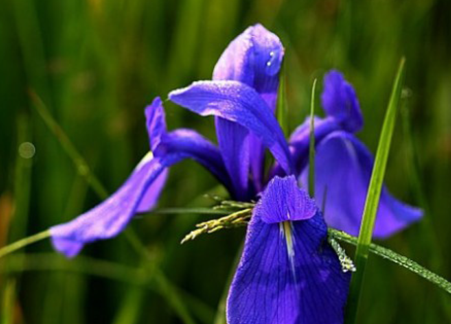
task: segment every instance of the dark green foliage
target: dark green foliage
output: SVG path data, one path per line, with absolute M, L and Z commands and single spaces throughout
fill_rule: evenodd
M 375 152 L 396 68 L 401 57 L 406 55 L 404 108 L 409 110 L 399 118 L 394 133 L 385 179 L 391 191 L 398 197 L 413 204 L 423 204 L 428 212 L 424 220 L 382 244 L 449 279 L 451 271 L 447 248 L 451 243 L 449 184 L 451 173 L 451 3 L 445 0 L 377 1 L 365 2 L 329 0 L 306 1 L 134 0 L 4 0 L 0 5 L 0 239 L 0 245 L 45 230 L 50 226 L 73 218 L 100 201 L 36 110 L 30 92 L 37 93 L 103 185 L 111 192 L 117 188 L 148 149 L 143 109 L 156 96 L 199 79 L 210 79 L 214 64 L 230 40 L 250 24 L 260 22 L 280 36 L 286 48 L 287 127 L 291 132 L 309 113 L 312 80 L 317 77 L 319 93 L 323 73 L 332 66 L 343 71 L 358 93 L 366 123 L 360 137 Z M 237 252 L 244 236 L 244 229 L 233 229 L 202 236 L 181 246 L 180 241 L 197 223 L 210 219 L 210 215 L 166 214 L 148 214 L 132 222 L 132 227 L 150 251 L 150 261 L 143 261 L 123 235 L 115 239 L 94 244 L 85 249 L 81 257 L 68 261 L 53 252 L 48 241 L 27 248 L 28 260 L 15 255 L 0 260 L 0 270 L 9 262 L 18 270 L 0 275 L 0 321 L 35 324 L 122 323 L 212 323 Z M 451 321 L 451 300 L 447 294 L 414 274 L 378 258 L 371 257 L 367 265 L 358 323 L 445 323 Z M 207 192 L 226 197 L 212 177 L 191 160 L 173 167 L 159 207 L 205 207 L 216 203 L 201 195 Z M 199 118 L 169 103 L 167 109 L 169 127 L 191 127 L 214 139 L 212 120 Z M 28 161 L 18 155 L 19 144 L 31 140 L 37 151 Z M 403 131 L 403 116 L 409 116 L 407 131 Z M 321 111 L 319 101 L 315 103 L 315 112 Z

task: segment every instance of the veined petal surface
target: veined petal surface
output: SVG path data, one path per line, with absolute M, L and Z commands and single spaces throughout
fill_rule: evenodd
M 319 211 L 311 217 L 311 207 L 302 208 L 309 217 L 294 221 L 285 220 L 280 223 L 266 222 L 267 215 L 280 213 L 281 209 L 279 205 L 285 203 L 289 206 L 281 208 L 287 210 L 305 203 L 310 206 L 311 202 L 303 198 L 301 204 L 290 195 L 281 201 L 270 203 L 275 197 L 300 191 L 294 178 L 282 179 L 277 177 L 268 186 L 249 224 L 243 254 L 230 289 L 227 306 L 227 319 L 229 324 L 339 324 L 343 323 L 345 305 L 347 297 L 350 275 L 343 272 L 337 256 L 327 242 L 327 228 Z M 301 216 L 304 212 L 292 212 Z
M 254 89 L 240 82 L 234 81 L 203 81 L 197 82 L 186 88 L 173 91 L 169 94 L 170 99 L 174 102 L 190 110 L 203 116 L 213 115 L 221 117 L 229 121 L 234 122 L 246 128 L 261 140 L 266 147 L 270 150 L 276 159 L 287 174 L 293 173 L 293 166 L 287 144 L 280 126 L 274 116 L 266 106 L 266 104 Z
M 336 131 L 325 137 L 317 147 L 315 165 L 315 196 L 319 206 L 324 206 L 324 216 L 328 225 L 337 229 L 342 230 L 352 235 L 357 236 L 359 232 L 363 211 L 374 162 L 374 158 L 368 150 L 356 137 L 349 133 L 341 131 Z M 385 238 L 401 230 L 421 218 L 423 214 L 422 210 L 405 204 L 395 199 L 384 186 L 381 193 L 380 201 L 373 234 L 377 238 Z M 301 176 L 301 183 L 306 186 L 308 182 L 308 165 Z
M 261 108 L 268 108 L 274 113 L 279 81 L 279 74 L 284 54 L 284 50 L 280 39 L 261 25 L 257 24 L 248 28 L 231 42 L 219 59 L 214 69 L 213 80 L 230 80 L 239 81 L 251 87 L 260 95 L 267 105 Z M 263 186 L 264 158 L 264 147 L 259 138 L 249 133 L 245 127 L 226 120 L 220 117 L 216 117 L 216 128 L 219 147 L 227 169 L 233 182 L 235 199 L 248 200 L 254 196 L 254 189 L 260 190 Z M 249 171 L 252 175 L 253 188 L 250 184 Z

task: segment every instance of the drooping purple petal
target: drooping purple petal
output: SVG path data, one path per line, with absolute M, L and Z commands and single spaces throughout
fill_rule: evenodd
M 73 257 L 82 249 L 83 245 L 97 240 L 110 238 L 115 236 L 121 232 L 137 212 L 149 211 L 155 206 L 166 179 L 168 167 L 186 158 L 194 159 L 209 170 L 230 189 L 230 181 L 218 150 L 213 144 L 197 133 L 191 130 L 181 129 L 166 133 L 163 109 L 159 100 L 154 100 L 153 104 L 146 108 L 147 123 L 151 146 L 155 150 L 153 155 L 150 151 L 138 165 L 125 183 L 113 194 L 106 200 L 86 213 L 67 223 L 51 227 L 52 242 L 55 248 L 68 257 Z
M 324 89 L 322 95 L 321 94 L 322 105 L 327 115 L 334 117 L 342 126 L 344 130 L 354 133 L 361 129 L 363 125 L 363 117 L 361 113 L 360 107 L 354 88 L 346 81 L 341 73 L 335 70 L 333 70 L 325 75 L 324 82 Z
M 101 204 L 97 206 L 73 220 L 67 223 L 55 226 L 50 228 L 54 248 L 68 257 L 73 257 L 80 251 L 84 244 L 92 242 L 97 240 L 110 238 L 115 236 L 123 230 L 133 216 L 145 193 L 148 197 L 151 195 L 155 197 L 154 202 L 160 194 L 161 186 L 159 185 L 155 188 L 152 187 L 153 182 L 157 179 L 167 166 L 157 157 L 139 164 L 130 177 L 117 191 Z
M 282 44 L 277 36 L 267 30 L 262 25 L 258 24 L 248 28 L 240 35 L 230 43 L 216 64 L 213 75 L 213 80 L 233 80 L 242 82 L 255 89 L 267 104 L 269 109 L 274 113 L 279 79 L 279 72 L 284 53 Z M 228 171 L 234 183 L 236 199 L 247 200 L 253 195 L 249 187 L 249 166 L 251 170 L 254 186 L 258 188 L 262 186 L 264 155 L 264 148 L 260 140 L 252 134 L 249 135 L 247 129 L 237 124 L 226 121 L 220 117 L 216 117 L 216 124 L 217 136 L 221 153 Z
M 203 116 L 212 115 L 218 116 L 245 127 L 262 141 L 266 147 L 267 146 L 286 173 L 290 174 L 294 172 L 289 150 L 282 131 L 277 121 L 265 103 L 255 90 L 244 84 L 236 81 L 203 81 L 197 82 L 186 88 L 173 91 L 169 95 L 170 99 L 174 102 L 186 108 Z
M 337 256 L 327 242 L 327 228 L 319 211 L 311 218 L 311 203 L 304 193 L 300 195 L 304 198 L 298 200 L 290 195 L 297 191 L 296 180 L 275 178 L 267 188 L 258 207 L 254 210 L 254 214 L 249 225 L 242 257 L 230 289 L 227 306 L 227 319 L 229 324 L 277 323 L 290 324 L 342 324 L 350 276 L 343 272 Z M 290 222 L 288 217 L 283 217 L 286 211 L 295 209 L 294 214 L 300 215 L 300 220 Z M 278 214 L 283 211 L 278 219 L 285 220 L 281 223 L 265 222 L 267 215 Z M 296 211 L 299 207 L 308 213 L 308 217 L 303 217 L 301 212 Z M 290 194 L 280 201 L 273 201 L 286 194 Z M 310 206 L 303 209 L 301 201 Z M 284 202 L 287 206 L 281 207 Z
M 159 176 L 157 176 L 150 186 L 145 192 L 138 205 L 136 209 L 136 213 L 143 213 L 151 211 L 156 205 L 159 198 L 159 194 L 163 189 L 167 179 L 168 173 L 168 169 L 164 169 Z
M 228 189 L 232 189 L 230 178 L 225 168 L 224 163 L 217 147 L 204 137 L 193 130 L 187 129 L 177 129 L 165 135 L 160 151 L 166 154 L 177 155 L 179 160 L 189 158 L 194 160 L 203 166 L 208 170 Z
M 373 156 L 361 142 L 351 134 L 343 131 L 338 131 L 330 134 L 317 146 L 315 168 L 315 197 L 319 206 L 325 206 L 324 216 L 328 225 L 337 229 L 342 230 L 352 235 L 358 235 L 369 183 L 374 162 Z M 423 215 L 422 210 L 404 204 L 392 197 L 384 185 L 381 193 L 380 202 L 374 229 L 374 238 L 385 238 L 401 230 L 413 222 L 418 221 Z M 303 185 L 308 186 L 308 165 L 302 174 L 301 179 Z
M 165 118 L 165 114 L 161 99 L 158 96 L 145 110 L 147 130 L 152 151 L 156 157 L 172 154 L 177 154 L 180 159 L 191 158 L 201 164 L 222 182 L 227 188 L 231 189 L 231 183 L 220 154 L 216 146 L 199 134 L 193 130 L 187 129 L 178 129 L 168 133 Z

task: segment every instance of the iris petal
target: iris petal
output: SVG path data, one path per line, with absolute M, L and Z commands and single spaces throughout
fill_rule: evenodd
M 262 141 L 269 149 L 285 171 L 290 175 L 293 171 L 293 167 L 289 150 L 281 128 L 274 116 L 267 107 L 266 103 L 262 99 L 255 90 L 244 84 L 236 81 L 203 81 L 197 82 L 186 88 L 173 91 L 169 95 L 170 99 L 174 102 L 186 108 L 203 116 L 212 115 L 218 116 L 245 127 Z
M 304 190 L 299 190 L 294 176 L 290 176 L 284 178 L 276 177 L 272 179 L 267 188 L 264 195 L 256 207 L 256 213 L 259 214 L 263 221 L 267 223 L 279 223 L 285 221 L 295 221 L 308 219 L 314 216 L 317 212 L 317 208 L 314 202 Z
M 110 238 L 115 236 L 123 230 L 133 216 L 144 194 L 158 197 L 162 186 L 152 187 L 153 182 L 164 171 L 165 166 L 159 158 L 153 158 L 152 159 L 138 166 L 127 181 L 117 191 L 101 204 L 97 206 L 73 220 L 67 223 L 51 227 L 52 243 L 57 250 L 69 257 L 73 257 L 79 252 L 83 245 L 97 240 Z
M 249 183 L 250 150 L 249 133 L 247 129 L 240 125 L 219 117 L 217 117 L 215 123 L 218 142 L 222 158 L 233 183 L 233 188 L 232 193 L 235 199 L 243 201 L 251 199 L 253 195 L 250 190 Z
M 213 80 L 232 80 L 239 81 L 248 85 L 256 90 L 264 99 L 271 110 L 274 112 L 279 78 L 279 73 L 284 54 L 284 48 L 279 38 L 259 24 L 257 24 L 248 28 L 240 35 L 230 43 L 219 59 L 214 69 L 213 76 Z
M 321 98 L 323 107 L 327 115 L 335 118 L 342 126 L 344 130 L 354 133 L 361 129 L 363 125 L 363 117 L 361 113 L 360 107 L 354 88 L 347 82 L 339 71 L 333 70 L 325 75 L 324 82 L 324 89 Z
M 290 149 L 292 153 L 292 158 L 298 175 L 300 173 L 308 162 L 309 156 L 310 132 L 310 116 L 301 125 L 297 127 L 290 137 L 289 141 Z M 334 118 L 327 117 L 323 119 L 315 117 L 314 122 L 314 131 L 315 143 L 319 143 L 325 136 L 334 131 L 340 129 L 339 125 Z
M 283 230 L 282 223 L 266 223 L 264 214 L 278 213 L 281 207 L 277 204 L 288 204 L 288 209 L 296 206 L 292 196 L 298 188 L 294 179 L 283 180 L 275 178 L 263 195 L 260 205 L 255 211 L 248 228 L 244 251 L 230 290 L 227 307 L 227 319 L 230 324 L 276 323 L 293 324 L 337 324 L 342 323 L 350 276 L 343 272 L 338 258 L 327 242 L 327 228 L 319 212 L 307 219 L 289 222 L 290 229 L 289 234 Z M 290 251 L 286 235 L 290 235 L 293 250 Z M 289 193 L 283 200 L 274 201 L 273 199 Z M 306 208 L 307 214 L 311 213 L 311 208 Z M 276 192 L 268 195 L 271 190 Z M 304 203 L 310 204 L 305 199 Z
M 368 187 L 374 162 L 374 158 L 365 146 L 351 134 L 343 131 L 336 131 L 325 137 L 317 147 L 315 167 L 315 196 L 320 206 L 325 206 L 325 218 L 328 225 L 337 229 L 345 231 L 352 235 L 358 235 Z M 380 202 L 374 229 L 374 238 L 385 238 L 402 229 L 421 218 L 423 214 L 422 210 L 407 205 L 395 199 L 384 186 L 381 193 Z M 308 182 L 308 167 L 306 167 L 301 177 L 302 184 L 306 186 Z
M 262 25 L 258 24 L 248 28 L 240 35 L 230 43 L 216 64 L 213 75 L 213 80 L 232 80 L 244 83 L 255 89 L 267 104 L 267 108 L 274 112 L 279 80 L 279 71 L 284 54 L 284 50 L 279 38 L 274 34 L 265 29 Z M 216 128 L 219 147 L 228 171 L 234 183 L 235 199 L 248 200 L 254 195 L 249 185 L 249 167 L 252 174 L 253 183 L 256 188 L 262 188 L 264 159 L 264 148 L 260 140 L 251 134 L 249 135 L 247 129 L 237 124 L 227 121 L 220 117 L 216 117 Z
M 55 248 L 68 257 L 72 257 L 79 253 L 84 244 L 103 239 L 114 237 L 123 230 L 137 212 L 149 211 L 155 206 L 165 182 L 168 170 L 171 165 L 187 158 L 192 158 L 208 169 L 230 189 L 230 181 L 217 148 L 210 142 L 194 131 L 185 129 L 180 129 L 167 133 L 161 101 L 158 97 L 146 110 L 147 123 L 151 146 L 155 152 L 149 152 L 138 165 L 128 179 L 118 190 L 102 203 L 71 221 L 51 228 L 52 242 Z

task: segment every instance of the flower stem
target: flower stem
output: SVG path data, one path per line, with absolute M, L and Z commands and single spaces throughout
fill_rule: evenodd
M 29 245 L 47 238 L 50 237 L 50 231 L 48 230 L 44 230 L 46 231 L 43 231 L 33 235 L 17 241 L 4 247 L 0 249 L 0 258 L 4 257 L 4 256 L 22 248 Z
M 309 175 L 308 180 L 309 178 L 308 185 L 309 193 L 310 197 L 314 198 L 315 192 L 315 138 L 314 131 L 315 101 L 315 93 L 316 89 L 317 79 L 315 78 L 313 82 L 311 94 L 310 117 L 310 123 L 309 146 Z
M 369 244 L 369 251 L 372 253 L 403 267 L 436 285 L 447 292 L 447 293 L 451 294 L 451 282 L 427 269 L 422 266 L 416 262 L 410 259 L 391 250 L 375 244 Z M 333 229 L 329 229 L 329 235 L 335 239 L 354 245 L 358 245 L 358 239 L 344 232 Z
M 366 266 L 377 212 L 389 153 L 397 114 L 397 108 L 401 94 L 403 80 L 405 59 L 402 57 L 393 86 L 391 95 L 384 120 L 378 146 L 374 164 L 364 208 L 361 225 L 358 238 L 354 262 L 357 270 L 353 275 L 351 281 L 346 312 L 346 323 L 351 324 L 356 323 L 361 289 L 363 284 Z

